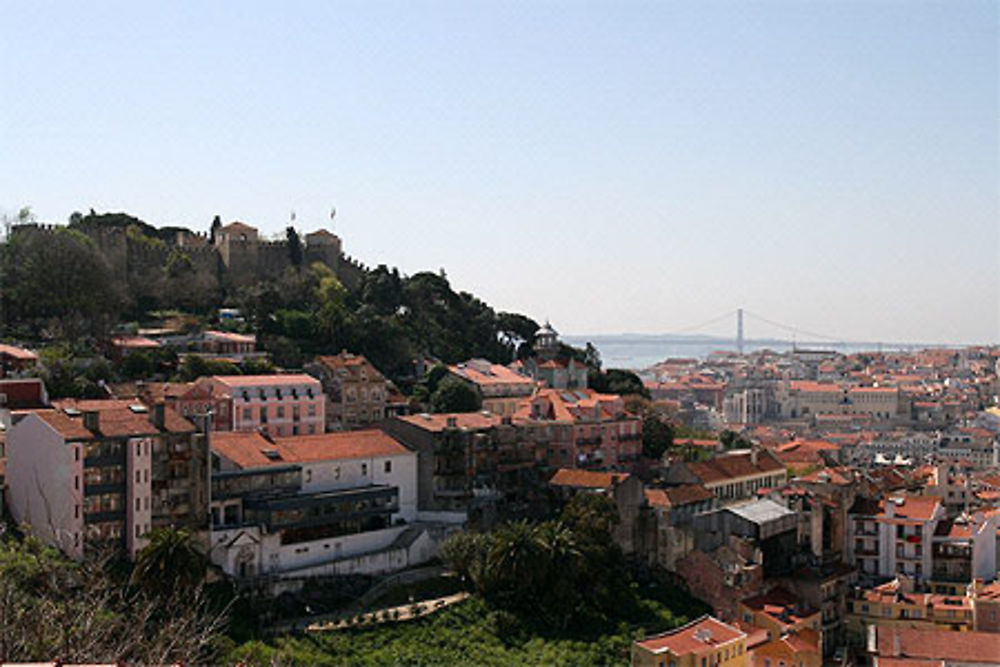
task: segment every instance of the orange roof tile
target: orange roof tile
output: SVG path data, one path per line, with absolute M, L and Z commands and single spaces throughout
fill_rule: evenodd
M 240 468 L 249 469 L 294 464 L 412 454 L 410 450 L 381 430 L 375 429 L 275 438 L 269 439 L 259 432 L 215 432 L 211 439 L 211 446 L 213 450 Z
M 710 616 L 705 616 L 682 627 L 636 642 L 639 646 L 654 653 L 669 652 L 678 656 L 716 650 L 721 645 L 746 637 L 746 633 L 739 629 Z
M 502 424 L 502 417 L 491 413 L 472 412 L 470 413 L 451 413 L 423 414 L 400 416 L 400 420 L 427 431 L 434 432 L 441 432 L 448 428 L 458 428 L 472 430 L 484 430 Z M 453 425 L 449 427 L 449 420 L 453 420 Z
M 629 473 L 615 473 L 592 471 L 577 469 L 563 469 L 558 470 L 549 481 L 550 485 L 579 488 L 607 489 L 628 478 Z
M 1000 634 L 987 632 L 966 632 L 961 634 L 960 641 L 953 641 L 956 635 L 948 631 L 885 626 L 876 626 L 876 648 L 880 660 L 885 657 L 898 657 L 914 659 L 938 660 L 995 665 L 1000 664 Z

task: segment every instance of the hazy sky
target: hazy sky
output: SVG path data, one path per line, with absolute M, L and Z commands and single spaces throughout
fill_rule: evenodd
M 250 222 L 269 235 L 283 230 L 293 209 L 301 231 L 328 224 L 331 205 L 347 252 L 369 264 L 387 263 L 408 273 L 444 267 L 454 287 L 473 292 L 496 307 L 550 320 L 563 333 L 676 331 L 740 306 L 797 327 L 855 339 L 983 342 L 1000 340 L 1000 203 L 998 2 L 543 2 L 141 2 L 1 2 L 0 213 L 31 205 L 42 220 L 64 222 L 72 210 L 126 211 L 157 225 L 178 224 L 206 231 L 213 215 Z M 747 336 L 777 333 L 748 320 Z M 729 333 L 732 322 L 711 329 Z

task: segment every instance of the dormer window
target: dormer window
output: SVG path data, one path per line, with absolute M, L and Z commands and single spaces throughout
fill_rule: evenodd
M 250 400 L 248 391 L 244 390 L 242 393 L 242 397 L 245 402 L 249 402 Z
M 282 393 L 280 388 L 276 388 L 275 392 L 277 400 L 281 400 L 282 398 Z
M 259 391 L 259 398 L 262 400 L 267 400 L 267 397 L 264 389 L 262 387 Z

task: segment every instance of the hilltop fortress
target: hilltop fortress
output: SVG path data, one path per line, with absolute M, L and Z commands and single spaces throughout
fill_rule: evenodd
M 292 250 L 287 240 L 262 240 L 256 227 L 237 221 L 216 228 L 214 237 L 179 227 L 156 228 L 128 216 L 109 214 L 71 222 L 70 228 L 80 232 L 92 239 L 108 261 L 114 275 L 121 280 L 142 279 L 146 273 L 152 279 L 154 273 L 190 273 L 190 279 L 203 288 L 230 291 L 245 285 L 276 278 L 293 266 Z M 348 289 L 355 289 L 360 283 L 368 267 L 343 254 L 341 238 L 324 228 L 304 235 L 301 245 L 301 266 L 307 267 L 317 262 L 327 265 Z M 60 226 L 31 223 L 13 226 L 10 235 L 53 233 Z

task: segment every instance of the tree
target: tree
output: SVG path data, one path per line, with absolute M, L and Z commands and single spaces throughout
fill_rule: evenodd
M 750 448 L 752 445 L 751 441 L 731 430 L 727 429 L 721 432 L 719 436 L 719 441 L 725 449 L 741 449 Z
M 673 446 L 674 438 L 673 428 L 670 424 L 652 415 L 644 417 L 642 434 L 643 456 L 658 460 Z
M 169 527 L 153 529 L 147 536 L 148 544 L 138 553 L 132 579 L 152 593 L 162 595 L 178 590 L 188 592 L 194 590 L 204 579 L 207 567 L 206 557 L 195 540 L 193 533 L 189 530 Z
M 222 224 L 220 216 L 216 215 L 213 219 L 210 229 L 210 244 L 214 245 L 216 241 L 218 232 L 222 228 Z
M 303 261 L 303 247 L 298 233 L 293 226 L 286 227 L 286 235 L 289 253 L 289 260 L 292 266 L 299 270 Z
M 0 539 L 0 663 L 58 659 L 62 663 L 115 663 L 156 664 L 179 663 L 203 664 L 216 662 L 219 658 L 214 649 L 227 616 L 227 610 L 212 610 L 201 587 L 168 589 L 154 596 L 142 588 L 125 586 L 117 574 L 121 567 L 110 551 L 92 549 L 85 560 L 74 562 L 29 535 L 22 540 L 11 537 Z
M 114 279 L 107 261 L 91 239 L 74 229 L 60 228 L 52 232 L 27 231 L 14 235 L 4 246 L 3 294 L 5 315 L 8 319 L 28 325 L 37 335 L 44 330 L 53 336 L 69 340 L 89 335 L 103 337 L 117 319 L 124 302 L 121 287 Z
M 480 410 L 482 405 L 482 398 L 477 389 L 455 377 L 448 377 L 442 381 L 430 397 L 431 408 L 437 413 L 451 412 L 474 412 Z
M 622 395 L 636 394 L 645 398 L 650 399 L 649 390 L 645 387 L 640 378 L 634 372 L 622 369 L 608 369 L 607 371 L 591 368 L 588 373 L 588 386 L 602 393 L 610 393 Z

